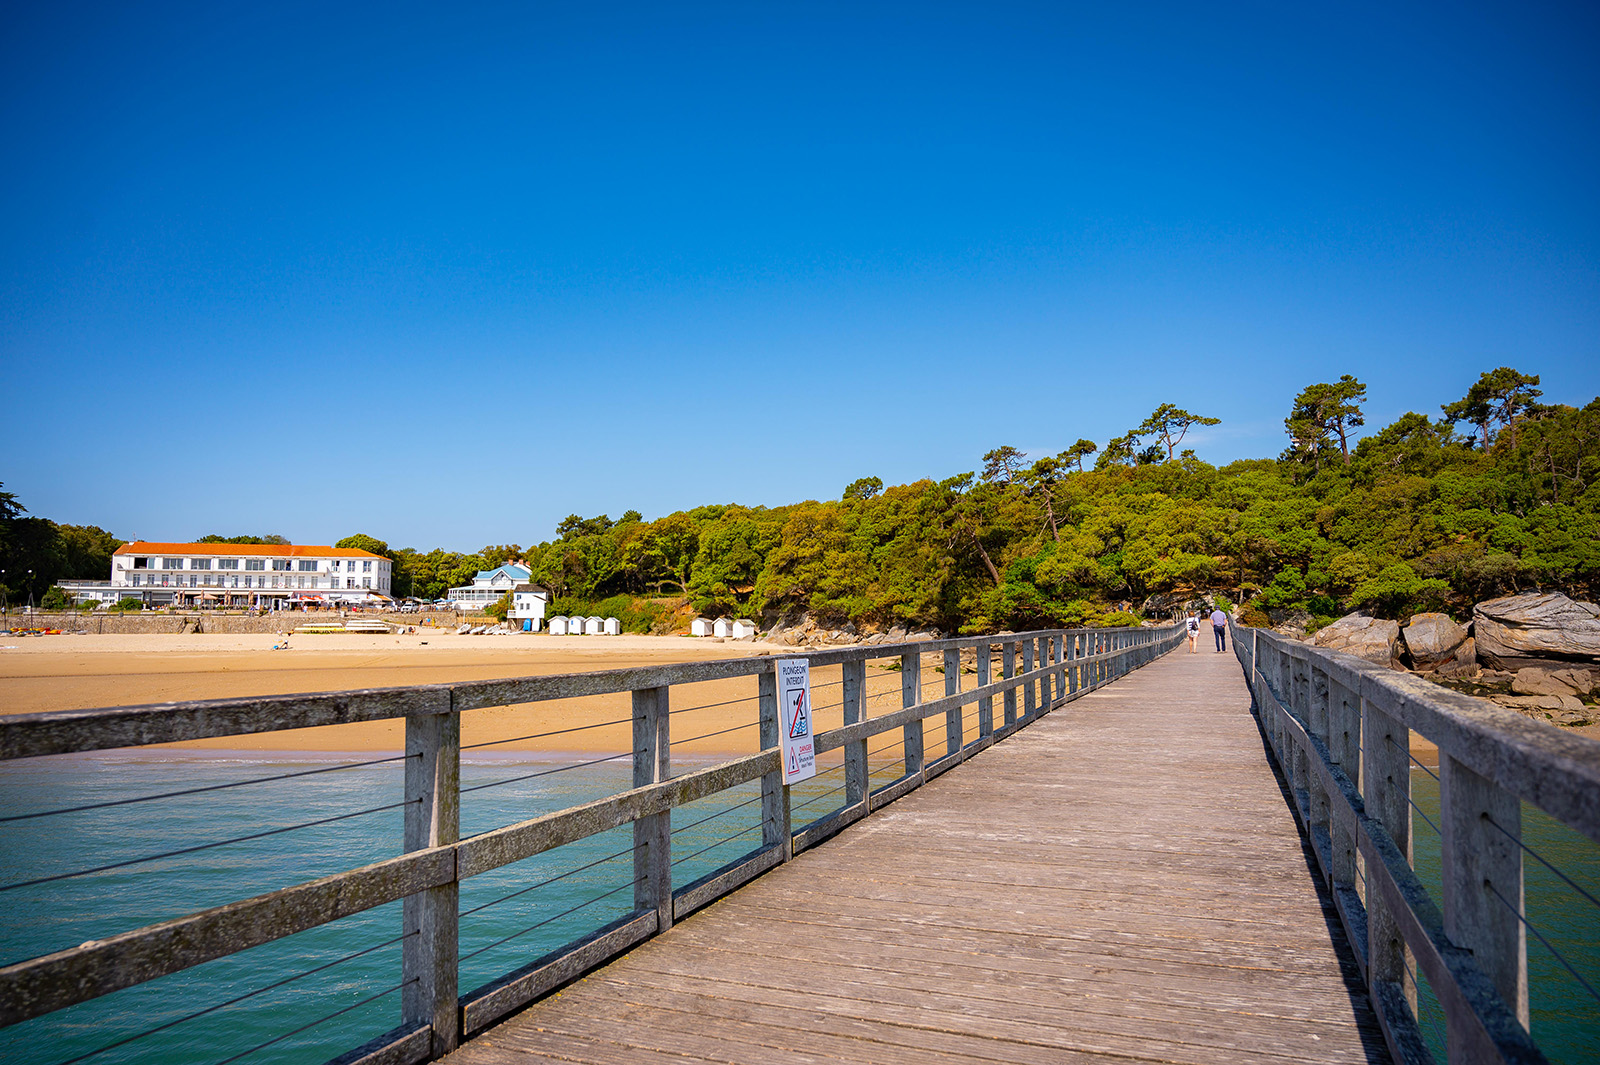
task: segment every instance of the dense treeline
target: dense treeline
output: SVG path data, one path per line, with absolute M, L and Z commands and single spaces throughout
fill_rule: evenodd
M 808 612 L 828 620 L 966 631 L 1127 621 L 1126 612 L 1217 590 L 1264 610 L 1329 618 L 1355 608 L 1395 617 L 1426 608 L 1462 610 L 1475 599 L 1531 588 L 1561 588 L 1592 599 L 1600 577 L 1600 399 L 1580 408 L 1539 404 L 1538 378 L 1503 368 L 1485 374 L 1465 398 L 1443 405 L 1440 419 L 1412 412 L 1357 442 L 1366 388 L 1350 375 L 1303 389 L 1284 422 L 1291 443 L 1281 456 L 1213 467 L 1180 448 L 1189 427 L 1216 422 L 1165 403 L 1140 425 L 1101 446 L 1081 439 L 1056 455 L 1032 458 L 1008 446 L 993 449 L 976 472 L 888 487 L 872 476 L 851 483 L 839 499 L 769 508 L 711 504 L 646 522 L 640 513 L 564 520 L 552 540 L 530 547 L 491 545 L 473 554 L 398 549 L 363 534 L 338 541 L 393 557 L 396 594 L 436 598 L 481 570 L 518 558 L 554 593 L 556 612 L 576 612 L 604 601 L 613 615 L 630 603 L 639 626 L 655 616 L 640 598 L 682 595 L 700 612 L 767 617 Z M 117 542 L 99 530 L 54 525 L 62 539 L 82 544 Z M 0 536 L 22 523 L 41 521 L 12 514 Z M 99 563 L 79 546 L 81 565 Z
M 1465 398 L 1442 406 L 1440 419 L 1412 412 L 1357 442 L 1366 387 L 1349 375 L 1302 390 L 1284 423 L 1291 443 L 1280 457 L 1213 467 L 1180 448 L 1188 427 L 1215 421 L 1169 405 L 1103 448 L 1082 439 L 1059 454 L 1034 460 L 1007 446 L 985 454 L 982 471 L 886 488 L 870 476 L 847 486 L 841 499 L 771 508 L 709 505 L 647 522 L 632 510 L 621 519 L 568 517 L 550 543 L 488 549 L 466 567 L 520 555 L 568 612 L 611 596 L 683 593 L 701 612 L 772 616 L 807 611 L 832 620 L 923 625 L 965 631 L 1118 621 L 1153 598 L 1175 602 L 1199 591 L 1222 590 L 1274 614 L 1302 611 L 1322 620 L 1355 608 L 1393 617 L 1430 607 L 1463 611 L 1473 600 L 1529 588 L 1561 588 L 1592 599 L 1600 571 L 1600 400 L 1581 408 L 1538 404 L 1538 378 L 1502 368 L 1485 375 Z

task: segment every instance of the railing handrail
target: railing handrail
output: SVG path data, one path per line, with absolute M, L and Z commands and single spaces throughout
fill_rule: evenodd
M 1119 627 L 1111 628 L 1041 630 L 1025 633 L 846 647 L 819 651 L 798 648 L 739 658 L 514 678 L 255 697 L 197 700 L 0 716 L 0 760 L 126 747 L 407 717 L 413 711 L 437 712 L 436 699 L 448 699 L 446 708 L 459 711 L 633 691 L 640 689 L 754 676 L 768 670 L 775 657 L 805 657 L 815 666 L 1018 643 L 1024 640 L 1068 636 L 1115 636 L 1123 633 L 1161 631 L 1153 628 Z
M 233 699 L 0 717 L 0 759 L 399 717 L 406 718 L 405 854 L 0 968 L 0 1026 L 15 1023 L 401 899 L 406 937 L 403 1025 L 339 1060 L 414 1063 L 448 1052 L 460 1039 L 671 925 L 672 921 L 739 886 L 1059 707 L 1166 653 L 1182 639 L 1183 627 L 1056 630 L 868 646 L 576 674 L 256 699 Z M 460 715 L 464 710 L 626 691 L 633 693 L 634 788 L 605 798 L 459 839 Z M 605 928 L 467 994 L 457 996 L 457 894 L 461 880 L 630 823 L 634 828 L 635 911 Z M 843 666 L 845 725 L 816 736 L 817 751 L 845 748 L 846 805 L 795 829 L 778 754 L 775 660 L 787 657 Z M 666 773 L 669 740 L 668 686 L 751 675 L 758 677 L 762 752 L 675 776 Z M 671 879 L 670 811 L 684 804 L 757 779 L 762 782 L 762 845 L 687 886 L 675 889 Z M 874 717 L 865 717 L 867 660 L 899 657 L 903 707 Z M 872 791 L 865 740 L 898 729 L 905 733 L 904 776 Z M 924 700 L 921 683 L 922 655 L 942 652 L 946 695 Z M 945 714 L 947 753 L 924 760 L 922 722 Z M 977 647 L 978 686 L 960 691 L 961 650 Z M 978 703 L 979 738 L 966 742 L 960 708 Z M 995 648 L 1002 654 L 1000 680 L 991 677 Z M 995 721 L 995 696 L 1003 697 L 1004 723 Z
M 1230 623 L 1236 653 L 1249 681 L 1254 709 L 1291 791 L 1293 812 L 1305 831 L 1356 956 L 1392 1055 L 1404 1063 L 1432 1061 L 1417 1019 L 1417 971 L 1425 975 L 1445 1015 L 1450 1062 L 1541 1062 L 1546 1059 L 1530 1037 L 1521 805 L 1526 800 L 1586 837 L 1600 843 L 1600 742 L 1528 720 L 1520 714 L 1362 659 Z M 1413 870 L 1410 733 L 1415 730 L 1439 749 L 1442 910 Z

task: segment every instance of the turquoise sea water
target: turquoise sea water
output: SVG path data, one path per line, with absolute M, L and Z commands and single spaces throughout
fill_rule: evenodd
M 403 777 L 399 761 L 151 802 L 0 823 L 0 964 L 6 964 L 400 854 L 401 809 Z M 211 1065 L 240 1058 L 253 1063 L 323 1062 L 399 1024 L 401 907 L 394 903 L 1 1030 L 0 1060 L 21 1065 L 59 1065 L 84 1057 L 95 1065 L 135 1062 Z M 633 911 L 631 828 L 623 828 L 469 879 L 461 889 L 461 989 L 468 991 Z M 0 818 L 337 765 L 330 757 L 249 752 L 231 758 L 160 750 L 19 761 L 0 766 Z M 466 836 L 626 790 L 631 784 L 630 760 L 581 767 L 571 758 L 524 756 L 463 761 L 462 836 Z M 759 845 L 759 783 L 754 782 L 674 811 L 674 885 L 681 886 Z M 12 890 L 3 886 L 365 810 L 375 812 L 220 847 Z M 836 772 L 794 790 L 797 826 L 841 806 Z

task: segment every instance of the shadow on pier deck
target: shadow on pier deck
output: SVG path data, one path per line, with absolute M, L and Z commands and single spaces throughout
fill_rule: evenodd
M 1358 970 L 1267 757 L 1234 654 L 1180 650 L 1035 722 L 1000 749 L 986 751 L 567 988 L 474 1038 L 444 1060 L 459 1065 L 555 1060 L 598 1063 L 781 1062 L 1071 1062 L 1108 1059 L 1169 1062 L 1390 1060 Z

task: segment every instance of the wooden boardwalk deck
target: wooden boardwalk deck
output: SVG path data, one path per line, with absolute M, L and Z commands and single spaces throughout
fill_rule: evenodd
M 1329 904 L 1320 898 L 1290 812 L 1266 761 L 1237 662 L 1206 647 L 1193 657 L 1182 647 L 1161 660 L 1058 711 L 568 988 L 476 1038 L 445 1059 L 455 1065 L 558 1061 L 687 1065 L 696 1062 L 1066 1063 L 1103 1060 L 1179 1062 L 1337 1062 L 1389 1060 Z

